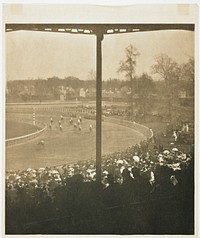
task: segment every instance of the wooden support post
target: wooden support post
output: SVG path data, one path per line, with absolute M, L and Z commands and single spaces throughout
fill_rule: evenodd
M 97 41 L 96 50 L 96 179 L 97 183 L 101 184 L 101 159 L 102 145 L 101 141 L 102 133 L 102 47 L 103 33 L 99 32 L 97 32 L 96 36 Z

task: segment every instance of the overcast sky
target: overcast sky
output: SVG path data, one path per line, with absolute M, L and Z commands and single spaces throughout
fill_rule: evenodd
M 82 80 L 86 80 L 90 71 L 95 70 L 96 54 L 96 37 L 92 35 L 74 35 L 57 33 L 21 31 L 6 33 L 6 80 L 12 80 L 38 78 L 45 78 L 56 76 L 63 78 L 69 76 L 75 76 Z M 102 46 L 103 58 L 103 81 L 112 78 L 123 78 L 123 75 L 117 73 L 119 63 L 125 56 L 124 50 L 130 43 L 140 51 L 140 56 L 138 57 L 136 71 L 139 76 L 144 72 L 150 73 L 150 68 L 154 62 L 154 57 L 161 53 L 165 53 L 180 63 L 186 62 L 188 58 L 194 56 L 194 32 L 186 31 L 157 31 L 155 32 L 131 33 L 116 35 L 109 35 L 105 36 Z
M 56 76 L 63 78 L 70 76 L 74 76 L 84 80 L 88 79 L 88 75 L 91 70 L 95 70 L 96 62 L 96 40 L 95 36 L 89 35 L 75 35 L 60 33 L 37 32 L 25 31 L 5 33 L 5 80 L 13 80 L 33 78 L 45 78 Z M 144 5 L 140 4 L 125 6 L 115 6 L 113 7 L 89 5 L 48 5 L 11 4 L 9 5 L 4 5 L 4 23 L 72 23 L 189 23 L 194 23 L 197 21 L 198 9 L 195 5 L 183 4 Z M 150 73 L 150 66 L 155 63 L 154 57 L 164 52 L 180 63 L 186 62 L 189 57 L 194 57 L 194 49 L 195 33 L 188 31 L 157 31 L 153 32 L 146 32 L 130 33 L 114 35 L 105 35 L 102 46 L 103 58 L 103 80 L 107 80 L 110 78 L 124 78 L 123 74 L 118 74 L 119 63 L 125 56 L 124 49 L 131 44 L 139 50 L 140 54 L 137 60 L 136 74 L 141 75 L 143 72 Z

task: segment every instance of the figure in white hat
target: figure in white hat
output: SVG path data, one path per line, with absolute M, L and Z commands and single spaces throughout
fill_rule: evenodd
M 173 131 L 173 135 L 172 135 L 174 138 L 175 143 L 176 142 L 178 137 L 176 131 Z

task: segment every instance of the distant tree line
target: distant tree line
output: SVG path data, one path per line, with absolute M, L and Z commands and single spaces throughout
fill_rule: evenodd
M 129 105 L 130 115 L 134 116 L 135 111 L 145 116 L 153 108 L 155 103 L 160 104 L 160 108 L 166 112 L 164 112 L 170 119 L 177 105 L 181 104 L 184 106 L 193 105 L 194 97 L 194 76 L 195 78 L 194 58 L 190 57 L 186 63 L 180 64 L 166 54 L 161 54 L 155 57 L 155 61 L 151 68 L 151 75 L 144 73 L 141 75 L 136 75 L 137 59 L 140 55 L 139 51 L 133 45 L 129 45 L 125 50 L 125 57 L 119 64 L 117 71 L 125 76 L 124 80 L 117 78 L 111 78 L 102 82 L 103 96 L 107 94 L 107 99 L 116 97 L 120 100 L 126 101 Z M 93 91 L 93 97 L 95 97 L 96 85 L 96 75 L 95 71 L 91 70 L 88 75 L 88 79 L 84 80 L 71 76 L 60 78 L 55 76 L 45 79 L 33 79 L 9 81 L 7 82 L 6 95 L 8 101 L 16 101 L 17 98 L 25 102 L 33 100 L 37 100 L 41 101 L 48 100 L 59 100 L 62 93 L 65 92 L 66 100 L 76 98 L 80 96 L 80 89 L 84 89 L 86 91 Z M 152 75 L 157 75 L 157 80 L 153 80 Z

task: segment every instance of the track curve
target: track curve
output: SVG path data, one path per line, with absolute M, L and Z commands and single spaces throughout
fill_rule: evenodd
M 94 128 L 90 134 L 89 129 L 89 125 L 92 124 L 95 129 L 95 121 L 93 120 L 84 119 L 82 123 L 82 131 L 78 132 L 73 126 L 69 124 L 69 117 L 64 118 L 63 127 L 63 131 L 59 131 L 58 123 L 59 117 L 54 115 L 54 123 L 52 129 L 48 129 L 39 137 L 25 143 L 11 147 L 6 148 L 6 170 L 18 170 L 26 169 L 30 167 L 35 168 L 55 166 L 68 163 L 73 163 L 82 160 L 89 160 L 95 157 L 95 143 L 96 133 Z M 142 133 L 127 127 L 108 122 L 103 122 L 102 133 L 102 155 L 123 150 L 130 146 L 140 142 L 146 138 Z M 50 117 L 42 115 L 38 119 L 43 123 L 49 123 Z M 37 144 L 41 138 L 45 140 L 45 146 L 41 148 Z

